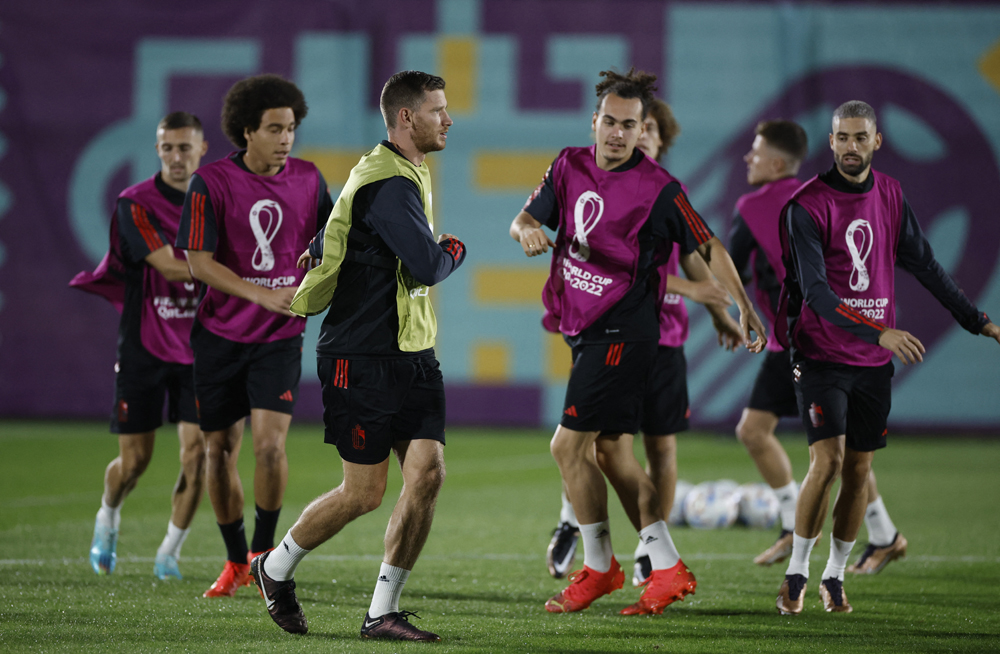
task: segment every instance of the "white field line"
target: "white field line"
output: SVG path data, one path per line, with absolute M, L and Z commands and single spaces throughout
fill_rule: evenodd
M 421 556 L 421 560 L 434 560 L 443 561 L 454 560 L 511 561 L 535 561 L 543 559 L 541 555 L 528 554 L 461 553 L 446 555 L 429 555 Z M 906 561 L 917 563 L 977 563 L 1000 564 L 1000 557 L 980 556 L 950 556 L 917 555 L 906 557 Z M 0 566 L 84 565 L 89 563 L 89 559 L 84 557 L 64 557 L 52 559 L 0 559 Z M 383 557 L 379 554 L 361 555 L 323 555 L 318 554 L 309 556 L 310 561 L 340 562 L 381 561 Z M 732 561 L 749 560 L 753 558 L 746 553 L 698 553 L 685 556 L 690 561 Z M 119 562 L 136 563 L 154 563 L 154 557 L 130 556 L 119 557 Z M 211 563 L 220 561 L 222 557 L 182 557 L 181 561 L 193 563 Z M 630 560 L 632 552 L 615 554 L 621 560 Z

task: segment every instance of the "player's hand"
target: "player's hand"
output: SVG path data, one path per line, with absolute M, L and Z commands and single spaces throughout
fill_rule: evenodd
M 520 243 L 526 255 L 531 257 L 546 253 L 550 247 L 554 247 L 554 244 L 544 231 L 540 228 L 525 227 L 521 232 Z
M 735 351 L 743 340 L 743 334 L 739 324 L 726 312 L 720 309 L 718 312 L 712 314 L 712 319 L 713 325 L 717 333 L 717 338 L 719 346 L 723 347 L 728 351 Z
M 723 286 L 717 281 L 712 279 L 695 282 L 692 282 L 689 293 L 689 298 L 694 301 L 704 305 L 713 304 L 723 307 L 727 307 L 732 304 L 732 300 Z
M 297 287 L 284 287 L 272 290 L 261 288 L 258 296 L 258 300 L 257 304 L 269 311 L 283 315 L 289 316 L 293 316 L 290 310 L 292 300 L 297 290 Z
M 451 234 L 446 233 L 442 233 L 437 239 L 437 243 L 441 243 L 448 239 L 453 239 L 459 241 L 457 237 Z
M 990 322 L 982 328 L 981 333 L 983 335 L 996 340 L 1000 344 L 1000 326 Z
M 296 267 L 301 269 L 310 270 L 321 263 L 321 259 L 314 258 L 310 253 L 308 247 L 300 256 L 297 261 Z
M 748 306 L 745 310 L 741 310 L 740 317 L 740 322 L 741 336 L 744 340 L 746 348 L 753 353 L 760 353 L 766 345 L 767 341 L 765 334 L 765 328 L 753 308 Z M 756 335 L 756 340 L 751 340 L 751 332 Z
M 922 362 L 922 354 L 926 352 L 925 348 L 917 338 L 908 332 L 901 330 L 886 328 L 881 333 L 878 340 L 880 346 L 891 351 L 906 365 L 911 363 Z

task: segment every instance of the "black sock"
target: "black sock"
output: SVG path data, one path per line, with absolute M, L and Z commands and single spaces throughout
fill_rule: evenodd
M 281 508 L 271 511 L 262 509 L 261 507 L 255 505 L 255 529 L 252 541 L 251 551 L 257 553 L 273 549 L 274 545 L 274 539 Z
M 248 550 L 245 534 L 244 522 L 242 518 L 236 521 L 228 524 L 218 524 L 227 549 L 227 559 L 232 562 L 246 565 Z

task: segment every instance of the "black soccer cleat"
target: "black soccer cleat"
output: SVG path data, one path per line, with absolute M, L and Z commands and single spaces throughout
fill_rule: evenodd
M 362 638 L 375 639 L 433 642 L 440 642 L 441 638 L 437 634 L 419 629 L 408 622 L 408 616 L 417 616 L 416 612 L 406 611 L 400 611 L 385 614 L 377 618 L 372 618 L 366 613 L 360 634 Z
M 554 531 L 546 555 L 547 568 L 551 576 L 557 579 L 563 578 L 571 569 L 575 558 L 579 536 L 579 528 L 571 525 L 567 522 L 561 522 Z
M 263 564 L 270 552 L 269 550 L 253 559 L 250 566 L 251 575 L 266 603 L 268 611 L 275 623 L 287 632 L 295 634 L 306 634 L 308 629 L 307 621 L 302 609 L 296 597 L 295 590 L 296 585 L 293 580 L 277 581 L 270 579 L 265 573 Z

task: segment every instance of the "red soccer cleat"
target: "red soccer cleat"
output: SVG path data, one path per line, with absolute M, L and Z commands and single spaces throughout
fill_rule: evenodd
M 227 560 L 224 568 L 218 579 L 214 582 L 210 588 L 203 593 L 203 597 L 209 598 L 218 597 L 233 597 L 238 589 L 243 586 L 247 586 L 253 584 L 253 579 L 249 576 L 250 564 L 241 564 L 232 562 Z
M 583 569 L 574 572 L 569 575 L 570 585 L 558 594 L 547 601 L 545 605 L 546 610 L 553 613 L 574 612 L 588 608 L 592 602 L 601 597 L 621 588 L 624 583 L 624 573 L 616 559 L 612 558 L 611 568 L 605 573 L 599 573 L 585 565 Z
M 695 577 L 683 562 L 679 560 L 674 567 L 664 570 L 653 570 L 650 576 L 645 583 L 646 588 L 640 600 L 634 604 L 627 607 L 620 612 L 622 615 L 661 614 L 665 607 L 676 601 L 682 601 L 686 595 L 695 593 L 697 583 Z

